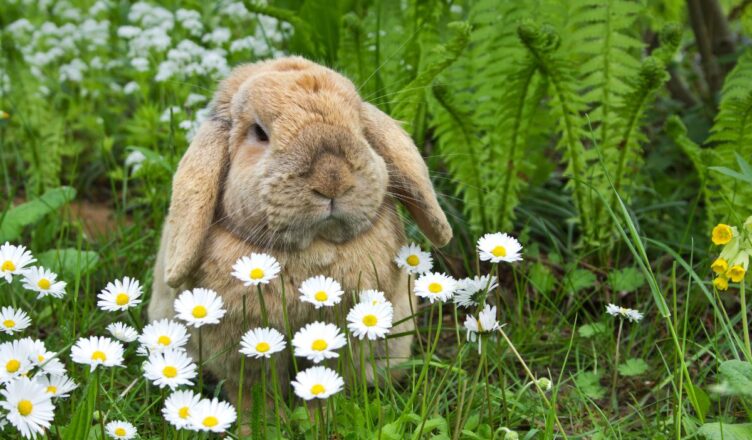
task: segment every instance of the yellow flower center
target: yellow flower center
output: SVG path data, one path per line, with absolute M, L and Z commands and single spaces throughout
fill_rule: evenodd
M 103 351 L 97 350 L 92 353 L 91 358 L 92 361 L 98 361 L 102 362 L 106 361 L 107 357 L 105 353 Z
M 728 269 L 728 261 L 723 258 L 718 258 L 712 263 L 711 268 L 715 273 L 720 275 L 725 273 Z
M 746 271 L 743 266 L 739 265 L 734 265 L 728 270 L 727 274 L 730 279 L 734 282 L 741 282 L 744 278 Z
M 318 395 L 325 392 L 325 389 L 323 385 L 319 384 L 316 384 L 311 387 L 311 393 L 314 395 Z
M 20 400 L 17 406 L 18 411 L 21 416 L 27 416 L 31 413 L 33 409 L 33 405 L 31 401 L 27 400 Z
M 711 238 L 713 243 L 717 245 L 721 245 L 726 244 L 732 240 L 733 236 L 733 232 L 730 226 L 725 224 L 719 224 L 713 228 Z
M 420 260 L 418 256 L 416 255 L 411 255 L 406 258 L 406 260 L 407 264 L 414 267 L 415 266 L 417 266 L 420 262 Z
M 6 367 L 6 371 L 9 373 L 13 373 L 17 372 L 20 368 L 21 364 L 19 360 L 13 359 L 12 359 L 7 362 Z
M 54 395 L 57 394 L 57 387 L 52 385 L 48 386 L 47 385 L 46 392 Z
M 266 342 L 259 342 L 256 346 L 256 351 L 261 352 L 259 353 L 264 353 L 270 350 L 270 345 Z
M 250 271 L 250 278 L 254 280 L 262 279 L 264 276 L 264 271 L 259 268 L 255 268 Z
M 205 307 L 201 305 L 198 305 L 193 308 L 192 313 L 193 317 L 199 319 L 203 318 L 207 316 L 207 311 Z
M 326 292 L 322 291 L 318 291 L 314 296 L 316 300 L 322 302 L 327 300 L 328 298 L 328 296 Z
M 216 417 L 212 416 L 207 416 L 202 422 L 202 424 L 206 427 L 210 428 L 215 426 L 218 424 L 218 420 Z
M 39 288 L 45 290 L 49 289 L 51 285 L 51 282 L 46 278 L 41 278 L 37 283 Z
M 159 344 L 163 346 L 167 346 L 170 345 L 171 341 L 171 340 L 168 336 L 164 335 L 160 336 L 159 337 L 157 341 L 158 343 Z
M 122 306 L 128 304 L 130 298 L 129 297 L 126 293 L 119 293 L 116 297 L 116 301 L 115 301 L 117 305 Z
M 500 245 L 496 245 L 491 251 L 492 254 L 496 257 L 504 257 L 508 254 L 507 253 L 506 249 L 502 246 Z
M 164 376 L 168 378 L 173 378 L 177 376 L 177 370 L 175 367 L 171 366 L 165 366 L 162 372 Z
M 16 267 L 13 261 L 7 260 L 5 261 L 4 261 L 1 267 L 2 271 L 7 272 L 11 272 L 16 270 Z
M 182 407 L 178 410 L 178 414 L 181 419 L 185 419 L 189 417 L 190 413 L 189 412 L 189 407 L 185 406 L 183 407 Z
M 364 325 L 368 327 L 372 327 L 376 325 L 378 321 L 377 317 L 376 316 L 372 314 L 368 314 L 363 317 L 362 321 Z
M 43 363 L 45 361 L 45 357 L 41 354 L 37 356 L 38 360 L 39 363 Z
M 3 322 L 4 327 L 9 328 L 14 328 L 16 324 L 14 320 L 8 319 Z
M 115 429 L 114 432 L 116 436 L 122 437 L 126 435 L 126 431 L 123 427 L 119 427 Z
M 328 345 L 326 341 L 322 339 L 316 339 L 318 340 L 314 340 L 311 346 L 312 349 L 318 351 L 323 351 L 327 349 Z
M 430 283 L 428 287 L 429 292 L 434 293 L 440 293 L 443 289 L 441 284 L 440 283 L 432 282 L 434 283 Z

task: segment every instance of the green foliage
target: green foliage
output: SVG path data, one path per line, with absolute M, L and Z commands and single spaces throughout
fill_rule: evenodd
M 629 267 L 618 270 L 615 270 L 609 273 L 608 278 L 609 284 L 612 290 L 625 293 L 634 292 L 645 284 L 645 278 L 642 272 L 637 267 Z
M 55 249 L 40 253 L 36 257 L 39 264 L 57 273 L 61 273 L 70 278 L 74 279 L 90 273 L 95 269 L 99 259 L 99 255 L 94 251 L 82 251 L 72 248 L 67 248 L 63 249 Z
M 702 437 L 708 440 L 744 440 L 752 438 L 752 423 L 735 424 L 713 423 L 709 423 L 701 426 L 698 432 Z
M 73 200 L 76 194 L 76 189 L 69 187 L 61 187 L 46 191 L 43 195 L 37 198 L 10 208 L 0 218 L 0 242 L 16 240 L 20 238 L 23 231 L 24 227 L 35 224 L 41 220 L 47 215 Z
M 623 363 L 618 366 L 618 370 L 620 375 L 629 377 L 634 376 L 639 376 L 645 373 L 649 368 L 648 364 L 641 358 L 629 358 Z

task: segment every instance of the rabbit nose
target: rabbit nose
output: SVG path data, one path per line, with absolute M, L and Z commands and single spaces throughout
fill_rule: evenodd
M 310 179 L 311 187 L 313 192 L 318 195 L 333 200 L 342 195 L 354 186 L 354 180 L 348 164 L 341 158 L 332 154 L 325 154 L 318 159 L 312 167 L 312 173 Z

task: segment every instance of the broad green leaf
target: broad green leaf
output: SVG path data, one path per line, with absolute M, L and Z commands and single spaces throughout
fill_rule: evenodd
M 746 174 L 742 174 L 738 172 L 725 167 L 712 166 L 707 168 L 712 170 L 741 181 L 748 183 L 752 183 L 752 176 Z
M 620 292 L 632 292 L 643 286 L 645 282 L 644 276 L 640 270 L 634 267 L 628 267 L 623 269 L 611 272 L 608 276 L 608 281 L 613 291 Z
M 550 292 L 554 288 L 555 280 L 554 276 L 547 267 L 537 262 L 531 269 L 529 273 L 530 281 L 537 291 L 545 294 Z
M 99 255 L 93 251 L 82 251 L 72 248 L 56 249 L 46 251 L 37 255 L 37 259 L 40 265 L 46 267 L 55 272 L 71 277 L 81 276 L 91 272 L 99 261 Z
M 594 335 L 599 334 L 604 332 L 606 328 L 605 323 L 598 323 L 586 324 L 579 327 L 578 330 L 580 337 L 587 338 L 593 337 Z
M 593 286 L 596 280 L 596 276 L 590 271 L 586 269 L 581 269 L 579 268 L 567 273 L 564 279 L 564 285 L 566 289 L 572 293 L 575 293 L 579 291 Z
M 742 395 L 752 397 L 752 363 L 738 360 L 729 360 L 721 363 L 719 371 L 722 381 L 729 394 Z
M 600 385 L 601 374 L 589 371 L 585 371 L 578 374 L 575 378 L 575 384 L 585 395 L 593 399 L 600 399 L 605 395 L 606 391 L 604 387 Z
M 649 366 L 643 359 L 639 358 L 629 358 L 622 364 L 618 366 L 618 370 L 620 375 L 625 376 L 638 376 L 644 373 L 648 370 Z
M 54 211 L 60 207 L 74 199 L 76 193 L 75 189 L 68 187 L 62 187 L 49 190 L 38 198 L 21 204 L 17 206 L 10 208 L 4 215 L 0 216 L 0 242 L 16 240 L 20 237 L 24 227 L 35 223 L 39 221 L 46 215 Z
M 752 423 L 736 424 L 707 423 L 701 426 L 697 432 L 707 440 L 747 440 L 752 439 Z
M 698 403 L 698 409 L 700 412 L 701 418 L 704 420 L 708 413 L 710 409 L 711 403 L 710 399 L 706 392 L 697 386 L 690 384 L 688 385 L 692 387 L 695 397 Z

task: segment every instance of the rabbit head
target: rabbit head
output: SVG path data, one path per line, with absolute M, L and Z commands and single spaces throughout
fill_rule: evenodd
M 181 161 L 174 177 L 168 224 L 170 235 L 167 245 L 166 282 L 172 286 L 180 285 L 198 261 L 205 236 L 212 223 L 217 222 L 242 239 L 264 248 L 291 251 L 305 249 L 315 238 L 337 243 L 356 239 L 361 232 L 369 228 L 383 209 L 391 209 L 386 196 L 393 196 L 402 202 L 429 239 L 441 247 L 451 239 L 451 229 L 437 201 L 423 160 L 409 137 L 396 122 L 373 106 L 362 101 L 352 83 L 334 71 L 301 58 L 284 58 L 238 67 L 220 86 L 212 102 L 211 115 L 201 126 Z

